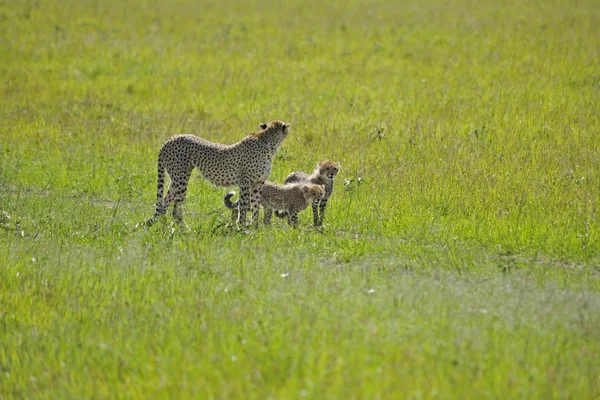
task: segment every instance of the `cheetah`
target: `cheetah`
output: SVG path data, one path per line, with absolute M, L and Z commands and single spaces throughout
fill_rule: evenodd
M 283 185 L 266 181 L 261 190 L 261 204 L 264 210 L 264 225 L 270 224 L 272 214 L 273 210 L 284 211 L 288 217 L 288 221 L 289 225 L 296 227 L 298 223 L 298 213 L 307 208 L 309 204 L 320 200 L 325 194 L 325 189 L 324 185 L 307 184 L 293 184 Z M 232 217 L 235 216 L 238 202 L 232 204 L 230 199 L 236 192 L 230 192 L 224 196 L 224 203 L 226 207 L 232 209 Z
M 289 132 L 290 124 L 275 119 L 268 124 L 260 123 L 260 132 L 251 134 L 235 144 L 227 145 L 211 142 L 191 134 L 171 136 L 161 147 L 158 158 L 158 178 L 156 208 L 155 214 L 146 224 L 151 225 L 160 216 L 165 215 L 168 207 L 173 202 L 173 216 L 177 222 L 183 222 L 180 207 L 185 200 L 188 184 L 193 168 L 197 168 L 203 177 L 216 186 L 240 186 L 240 199 L 238 225 L 245 225 L 248 210 L 252 210 L 252 223 L 258 224 L 260 189 L 270 174 L 272 158 Z M 163 199 L 165 172 L 169 175 L 170 185 Z
M 338 174 L 340 167 L 339 163 L 331 161 L 325 161 L 323 162 L 319 162 L 311 175 L 308 175 L 303 172 L 293 172 L 288 175 L 284 182 L 285 184 L 305 182 L 306 183 L 324 185 L 325 189 L 325 194 L 322 199 L 313 201 L 312 206 L 314 227 L 322 226 L 324 218 L 325 210 L 328 200 L 332 194 L 334 187 L 334 177 Z M 285 217 L 285 213 L 280 212 L 276 212 L 276 215 L 281 218 Z

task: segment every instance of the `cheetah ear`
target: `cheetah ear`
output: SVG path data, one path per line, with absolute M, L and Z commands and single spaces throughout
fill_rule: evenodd
M 324 163 L 319 161 L 317 165 L 317 166 L 319 169 L 322 165 Z
M 308 186 L 303 186 L 302 189 L 304 193 L 306 193 L 310 190 Z
M 265 123 L 260 123 L 259 125 L 261 130 L 265 130 L 266 129 L 268 125 Z

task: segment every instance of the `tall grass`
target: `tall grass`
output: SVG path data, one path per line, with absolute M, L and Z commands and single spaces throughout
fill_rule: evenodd
M 436 4 L 368 0 L 297 3 L 158 1 L 4 1 L 0 2 L 0 398 L 136 397 L 267 398 L 456 398 L 594 398 L 600 396 L 598 215 L 600 155 L 599 87 L 600 11 L 594 1 L 503 2 L 454 0 Z M 174 133 L 190 133 L 229 144 L 274 118 L 292 123 L 291 133 L 274 159 L 271 180 L 281 181 L 293 170 L 311 171 L 319 160 L 332 159 L 343 165 L 327 210 L 324 232 L 312 229 L 310 212 L 301 213 L 301 229 L 291 229 L 279 220 L 271 228 L 234 232 L 227 229 L 228 213 L 221 203 L 225 191 L 193 177 L 184 210 L 188 231 L 168 222 L 145 230 L 139 224 L 153 214 L 157 153 L 163 140 Z

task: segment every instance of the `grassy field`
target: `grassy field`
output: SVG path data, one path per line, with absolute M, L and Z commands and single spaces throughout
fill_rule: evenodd
M 600 237 L 598 208 L 600 190 L 600 8 L 596 0 L 450 1 L 335 0 L 302 2 L 158 0 L 0 0 L 0 399 L 89 398 L 355 398 L 600 399 Z M 270 227 L 232 232 L 225 227 L 230 214 L 221 201 L 228 188 L 215 188 L 194 174 L 184 209 L 188 230 L 171 223 L 139 227 L 154 211 L 157 153 L 164 139 L 173 134 L 192 133 L 214 141 L 231 144 L 274 118 L 292 123 L 291 132 L 274 159 L 271 180 L 281 181 L 293 170 L 311 171 L 319 160 L 333 159 L 342 163 L 322 233 L 311 227 L 311 212 L 302 212 L 299 230 L 277 221 Z

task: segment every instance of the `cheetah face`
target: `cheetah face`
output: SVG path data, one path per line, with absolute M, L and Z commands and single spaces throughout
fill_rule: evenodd
M 323 185 L 318 185 L 314 190 L 314 199 L 317 200 L 321 200 L 325 195 L 325 186 Z
M 334 162 L 330 161 L 327 161 L 323 162 L 319 162 L 319 171 L 320 175 L 325 177 L 330 180 L 333 180 L 335 176 L 339 171 L 339 163 Z
M 324 197 L 325 193 L 325 186 L 323 185 L 306 185 L 308 186 L 303 186 L 303 190 L 305 198 L 308 202 L 321 200 Z

